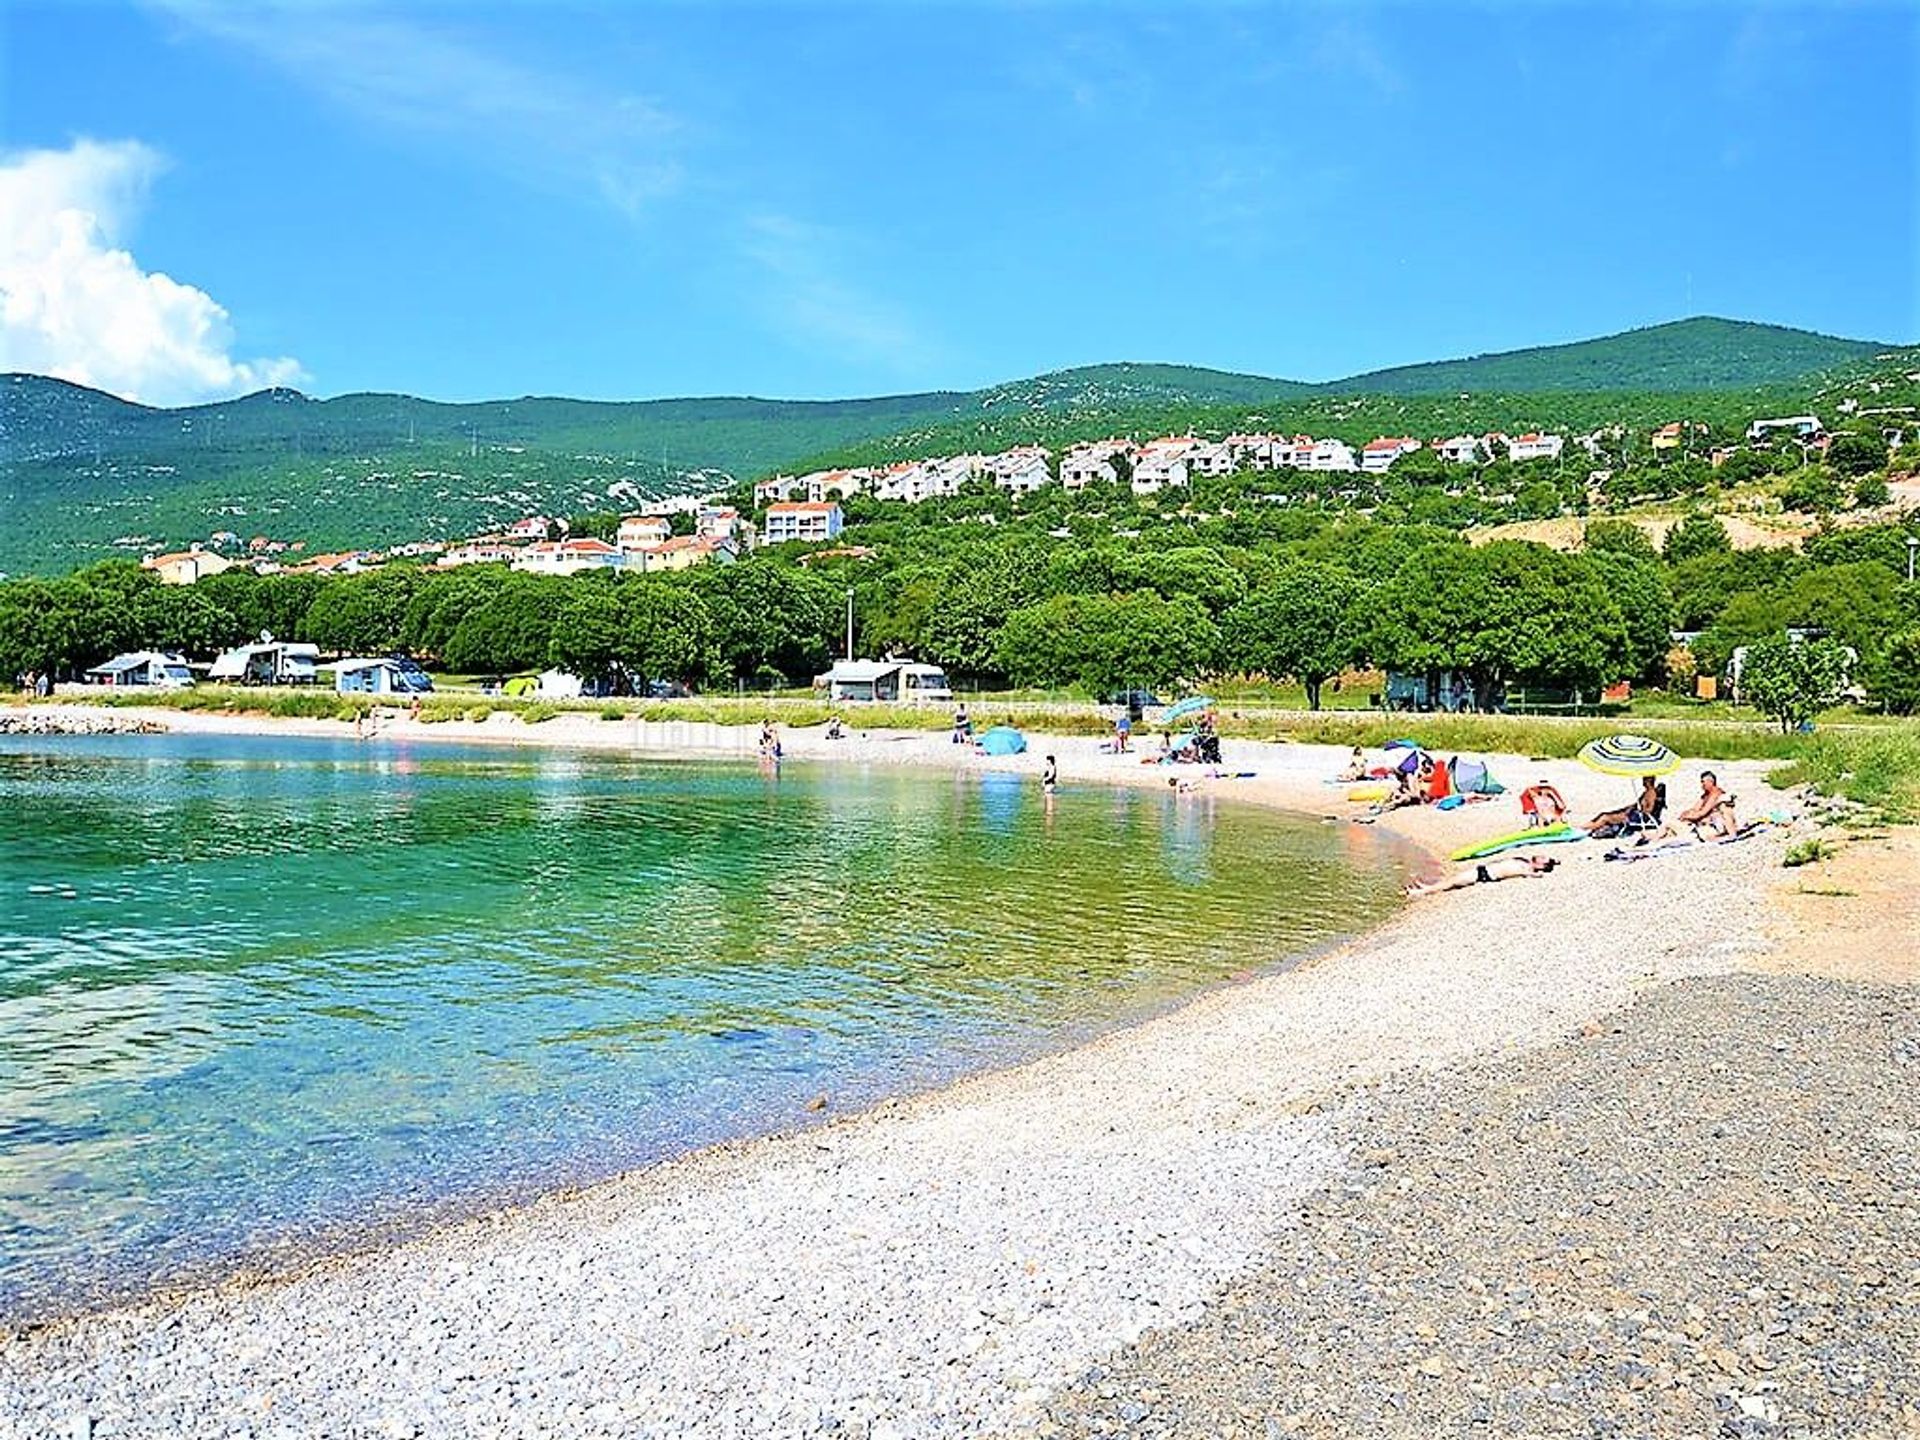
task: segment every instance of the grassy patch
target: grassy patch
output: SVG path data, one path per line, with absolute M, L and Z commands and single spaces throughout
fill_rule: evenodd
M 1899 727 L 1821 732 L 1796 739 L 1790 763 L 1768 776 L 1771 783 L 1782 787 L 1806 784 L 1823 794 L 1844 798 L 1869 809 L 1868 822 L 1913 823 L 1920 820 L 1920 727 L 1910 723 Z
M 1781 862 L 1785 868 L 1797 868 L 1821 862 L 1831 857 L 1834 852 L 1833 844 L 1816 836 L 1798 841 L 1787 850 Z

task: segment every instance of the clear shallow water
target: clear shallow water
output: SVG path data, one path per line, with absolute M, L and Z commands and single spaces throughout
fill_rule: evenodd
M 1355 828 L 1146 792 L 1066 788 L 1049 814 L 1034 786 L 1017 778 L 714 765 L 269 737 L 0 738 L 0 1318 L 50 1311 L 387 1222 L 604 1176 L 691 1146 L 793 1124 L 822 1090 L 840 1107 L 1051 1047 L 1361 927 L 1393 905 L 1400 877 L 1388 853 Z

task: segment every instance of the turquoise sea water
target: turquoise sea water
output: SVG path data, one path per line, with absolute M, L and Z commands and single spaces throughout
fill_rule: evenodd
M 440 1213 L 602 1176 L 704 1143 L 799 1123 L 823 1090 L 838 1108 L 1056 1046 L 1360 927 L 1392 906 L 1400 878 L 1393 856 L 1353 828 L 1164 794 L 1068 787 L 1051 808 L 1018 777 L 642 762 L 596 756 L 276 737 L 0 738 L 0 1318 L 26 1317 Z

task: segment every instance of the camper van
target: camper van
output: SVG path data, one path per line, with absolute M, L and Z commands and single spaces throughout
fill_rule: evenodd
M 892 658 L 878 661 L 846 660 L 836 662 L 830 671 L 816 679 L 816 686 L 826 688 L 832 701 L 881 702 L 907 704 L 952 702 L 954 695 L 944 671 L 937 666 Z

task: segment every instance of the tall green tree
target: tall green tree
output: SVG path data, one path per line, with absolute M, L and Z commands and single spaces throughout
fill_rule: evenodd
M 1226 613 L 1222 620 L 1224 665 L 1251 673 L 1295 677 L 1305 688 L 1310 709 L 1319 710 L 1323 683 L 1357 660 L 1365 631 L 1362 607 L 1363 586 L 1350 575 L 1325 564 L 1302 563 L 1286 570 Z

